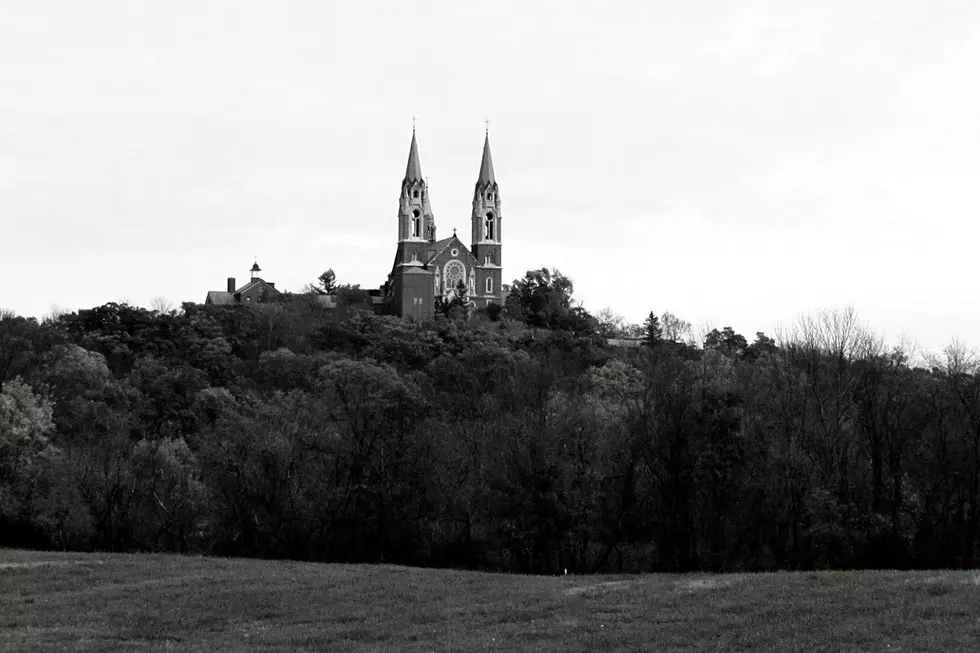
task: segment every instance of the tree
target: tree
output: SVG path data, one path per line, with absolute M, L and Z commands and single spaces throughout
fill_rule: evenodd
M 461 319 L 465 321 L 469 319 L 472 305 L 469 299 L 467 283 L 460 279 L 452 290 L 452 295 L 448 302 L 442 297 L 436 297 L 436 311 L 439 313 L 452 320 L 457 320 Z
M 621 338 L 625 337 L 625 317 L 614 312 L 608 305 L 598 312 L 595 316 L 597 323 L 597 334 L 604 338 Z
M 644 331 L 643 340 L 646 347 L 654 347 L 660 344 L 663 340 L 663 331 L 657 316 L 651 311 L 645 320 L 643 325 Z
M 756 338 L 752 344 L 747 347 L 746 352 L 747 357 L 754 359 L 765 354 L 771 354 L 777 351 L 777 346 L 774 339 L 766 336 L 764 332 L 756 332 Z
M 725 326 L 721 332 L 716 328 L 707 334 L 704 343 L 705 349 L 713 349 L 721 352 L 733 357 L 740 357 L 745 354 L 748 344 L 744 336 L 735 332 L 730 326 Z
M 487 314 L 491 322 L 499 322 L 504 308 L 503 306 L 494 302 L 489 302 L 486 308 Z
M 660 319 L 663 335 L 663 339 L 670 342 L 683 342 L 691 333 L 691 323 L 681 319 L 669 312 L 664 312 Z
M 176 304 L 162 296 L 156 296 L 151 300 L 150 309 L 156 313 L 165 314 L 172 312 L 176 308 Z
M 317 279 L 320 287 L 324 294 L 333 294 L 337 287 L 336 280 L 336 276 L 332 268 L 320 274 Z
M 36 395 L 31 388 L 17 378 L 5 385 L 0 395 L 0 468 L 12 474 L 20 461 L 29 460 L 48 445 L 48 438 L 54 430 L 52 407 L 49 401 Z
M 334 294 L 336 297 L 336 302 L 339 307 L 348 308 L 359 306 L 368 306 L 370 302 L 370 294 L 365 290 L 361 289 L 360 284 L 345 284 L 334 287 Z
M 572 308 L 572 297 L 574 286 L 571 280 L 563 275 L 556 269 L 542 269 L 528 271 L 523 279 L 514 280 L 511 291 L 507 298 L 506 307 L 509 317 L 526 322 L 529 326 L 548 328 L 560 328 L 558 325 Z
M 0 310 L 0 390 L 5 381 L 16 375 L 25 368 L 34 350 L 32 339 L 32 334 L 37 331 L 38 326 L 36 320 L 21 317 L 8 310 Z

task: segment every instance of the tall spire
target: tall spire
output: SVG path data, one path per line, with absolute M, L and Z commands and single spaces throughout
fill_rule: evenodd
M 495 179 L 490 149 L 488 131 L 487 132 L 483 152 L 481 167 L 478 179 L 478 185 L 495 184 Z
M 413 133 L 406 171 L 405 182 L 423 181 L 414 126 Z

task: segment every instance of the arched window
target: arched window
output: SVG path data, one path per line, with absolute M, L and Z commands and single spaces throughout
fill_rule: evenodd
M 486 293 L 488 294 L 492 294 L 493 292 L 493 278 L 489 276 L 486 280 Z
M 417 238 L 421 236 L 421 225 L 420 212 L 416 209 L 413 214 L 411 229 L 411 237 Z
M 415 198 L 419 198 L 419 191 L 417 190 L 416 189 L 413 193 L 413 197 Z
M 495 240 L 495 226 L 494 217 L 492 213 L 487 213 L 484 226 L 484 240 Z
M 447 294 L 453 292 L 461 281 L 465 284 L 466 276 L 466 270 L 464 264 L 457 260 L 452 260 L 446 263 L 444 270 L 444 281 L 443 285 L 444 289 Z

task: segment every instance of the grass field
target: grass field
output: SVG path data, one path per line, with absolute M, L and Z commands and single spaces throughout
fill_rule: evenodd
M 609 577 L 529 577 L 382 566 L 334 565 L 150 555 L 61 554 L 0 550 L 0 651 L 204 651 L 508 651 L 880 651 L 935 652 L 980 650 L 980 572 L 858 572 Z

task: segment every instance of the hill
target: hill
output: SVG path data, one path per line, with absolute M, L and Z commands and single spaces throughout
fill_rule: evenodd
M 0 552 L 0 651 L 208 651 L 632 651 L 973 651 L 980 636 L 975 616 L 980 603 L 980 574 L 960 571 L 922 572 L 870 571 L 726 575 L 562 576 L 522 576 L 385 566 L 325 564 L 152 555 L 44 553 L 4 550 Z

